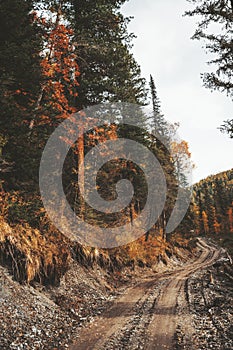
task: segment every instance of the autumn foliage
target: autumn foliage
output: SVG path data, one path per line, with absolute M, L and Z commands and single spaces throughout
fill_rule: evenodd
M 193 205 L 194 219 L 194 223 L 196 228 L 196 232 L 200 234 L 222 234 L 233 233 L 233 229 L 232 225 L 233 219 L 233 195 L 232 191 L 233 171 L 231 170 L 206 178 L 194 186 L 194 201 Z
M 44 38 L 46 45 L 43 51 L 41 64 L 43 80 L 37 108 L 38 124 L 42 125 L 47 123 L 56 125 L 58 120 L 64 119 L 76 111 L 74 104 L 74 100 L 77 96 L 78 77 L 80 75 L 78 66 L 76 60 L 75 48 L 72 42 L 72 38 L 74 35 L 73 30 L 67 27 L 63 24 L 59 23 L 59 15 L 53 27 L 55 28 L 50 29 L 51 21 L 46 22 L 45 18 L 38 19 L 40 24 L 44 30 Z

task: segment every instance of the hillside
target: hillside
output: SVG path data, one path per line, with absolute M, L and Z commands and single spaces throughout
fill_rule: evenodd
M 164 115 L 157 88 L 163 81 L 154 80 L 156 64 L 152 66 L 152 73 L 144 78 L 132 50 L 135 35 L 129 31 L 128 25 L 133 17 L 125 15 L 123 8 L 127 0 L 13 0 L 0 2 L 0 278 L 0 350 L 122 350 L 201 349 L 224 350 L 232 349 L 231 327 L 227 324 L 232 321 L 233 271 L 232 260 L 233 250 L 233 169 L 204 179 L 194 186 L 191 203 L 191 177 L 193 166 L 189 142 L 179 138 L 178 131 L 184 113 L 191 121 L 193 110 L 198 118 L 203 118 L 201 114 L 174 96 L 170 103 L 179 103 L 179 109 L 171 120 Z M 163 76 L 164 82 L 183 87 L 171 78 L 167 64 L 164 60 L 169 79 Z M 159 41 L 152 45 L 152 40 L 146 40 L 158 55 Z M 168 57 L 170 63 L 182 61 Z M 190 56 L 180 52 L 182 59 Z M 185 83 L 193 81 L 185 76 Z
M 95 262 L 89 267 L 72 259 L 67 270 L 61 278 L 58 286 L 44 286 L 40 283 L 35 281 L 31 284 L 20 283 L 16 282 L 7 269 L 0 266 L 0 301 L 1 307 L 0 316 L 0 348 L 12 350 L 25 349 L 32 350 L 43 349 L 48 350 L 83 349 L 89 349 L 88 344 L 94 349 L 120 349 L 125 348 L 132 349 L 140 347 L 146 350 L 149 338 L 151 349 L 160 349 L 161 344 L 176 346 L 180 349 L 193 349 L 193 333 L 195 337 L 195 343 L 198 348 L 204 348 L 223 349 L 222 345 L 232 347 L 231 332 L 229 325 L 232 315 L 231 299 L 232 295 L 232 280 L 233 272 L 225 251 L 199 240 L 190 251 L 181 247 L 176 250 L 176 254 L 166 260 L 166 264 L 160 262 L 151 267 L 128 266 L 123 269 L 114 271 L 101 267 Z M 165 322 L 169 331 L 167 337 L 163 336 Z M 200 334 L 207 335 L 200 338 Z M 216 343 L 220 347 L 213 347 Z M 176 318 L 176 324 L 172 321 Z
M 130 288 L 148 277 L 174 270 L 181 267 L 197 253 L 195 241 L 189 241 L 179 236 L 174 237 L 173 241 L 167 243 L 160 237 L 149 239 L 146 243 L 144 238 L 125 247 L 110 251 L 100 250 L 71 243 L 60 234 L 54 231 L 43 232 L 24 224 L 10 225 L 1 218 L 0 229 L 0 301 L 1 307 L 0 316 L 0 348 L 15 350 L 22 349 L 67 349 L 69 343 L 73 341 L 81 328 L 86 326 L 113 305 L 115 299 L 124 292 L 126 288 Z
M 233 255 L 233 169 L 214 175 L 212 175 L 202 180 L 198 183 L 194 185 L 193 191 L 192 214 L 193 228 L 196 234 L 201 235 L 207 235 L 228 250 L 232 257 Z

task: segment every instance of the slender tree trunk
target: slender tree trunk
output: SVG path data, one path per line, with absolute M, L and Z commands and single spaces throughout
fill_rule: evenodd
M 85 158 L 84 149 L 84 129 L 81 122 L 79 128 L 80 126 L 80 135 L 77 141 L 78 161 L 78 168 L 79 184 L 79 188 L 80 198 L 79 203 L 80 207 L 79 210 L 79 214 L 82 219 L 84 219 L 85 215 L 85 201 L 83 196 L 82 193 L 84 194 L 85 188 L 84 175 L 85 177 L 84 164 L 84 156 Z
M 133 227 L 133 222 L 136 215 L 135 212 L 134 202 L 132 201 L 130 205 L 130 218 L 131 224 Z
M 166 217 L 165 210 L 163 210 L 161 218 L 162 223 L 161 227 L 162 225 L 162 236 L 165 242 L 167 240 L 166 233 Z

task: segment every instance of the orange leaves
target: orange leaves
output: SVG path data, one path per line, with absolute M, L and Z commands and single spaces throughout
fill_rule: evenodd
M 39 124 L 40 126 L 45 125 L 51 124 L 50 123 L 50 118 L 46 115 L 41 115 L 40 118 Z
M 77 95 L 76 87 L 79 85 L 77 79 L 80 74 L 79 72 L 79 68 L 76 62 L 76 56 L 74 50 L 74 45 L 72 44 L 73 30 L 59 23 L 59 17 L 54 25 L 51 21 L 46 19 L 39 19 L 39 22 L 46 32 L 45 37 L 46 46 L 44 50 L 44 56 L 41 62 L 42 74 L 44 79 L 43 88 L 43 106 L 41 106 L 41 110 L 47 109 L 46 115 L 57 115 L 54 121 L 59 118 L 63 119 L 76 111 L 71 103 Z M 43 115 L 39 117 L 44 121 Z
M 227 213 L 228 215 L 230 229 L 230 233 L 233 233 L 233 204 L 232 202 L 232 206 L 229 208 Z
M 191 153 L 190 153 L 188 144 L 187 142 L 183 140 L 184 141 L 179 142 L 179 143 L 174 141 L 173 143 L 172 141 L 172 149 L 174 153 L 175 154 L 180 155 L 184 155 L 189 158 L 191 157 Z
M 118 138 L 117 131 L 117 126 L 114 124 L 112 124 L 108 125 L 107 122 L 104 126 L 96 127 L 92 130 L 94 131 L 88 135 L 89 143 L 90 145 L 94 145 L 97 143 L 101 143 L 106 141 L 107 140 L 115 140 Z
M 207 234 L 209 230 L 208 221 L 208 217 L 205 211 L 202 211 L 202 219 L 204 227 L 205 234 L 206 232 Z
M 28 95 L 28 92 L 25 91 L 20 89 L 18 89 L 13 93 L 16 95 L 24 95 L 24 96 Z
M 110 129 L 109 131 L 108 129 L 107 135 L 108 133 L 108 138 L 111 140 L 116 140 L 118 138 L 117 131 L 117 126 L 115 124 L 111 124 Z
M 183 173 L 185 174 L 187 172 L 189 173 L 195 166 L 193 162 L 191 160 L 191 154 L 189 150 L 189 146 L 187 142 L 183 140 L 179 142 L 173 141 L 171 144 L 171 152 L 173 161 L 177 171 L 178 176 Z

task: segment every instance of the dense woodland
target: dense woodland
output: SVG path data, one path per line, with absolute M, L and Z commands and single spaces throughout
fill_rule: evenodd
M 196 184 L 195 183 L 193 197 L 194 195 L 194 208 L 193 206 L 195 227 L 197 234 L 210 234 L 233 233 L 233 169 L 216 175 L 210 176 Z
M 68 266 L 71 258 L 75 256 L 81 263 L 89 263 L 96 260 L 103 264 L 104 259 L 119 265 L 128 263 L 138 259 L 143 264 L 149 264 L 164 258 L 163 256 L 172 250 L 170 243 L 174 238 L 166 235 L 166 225 L 175 203 L 179 183 L 184 189 L 189 185 L 186 173 L 191 155 L 186 141 L 173 138 L 179 124 L 172 125 L 168 123 L 162 113 L 156 85 L 152 76 L 148 82 L 141 76 L 140 69 L 131 52 L 133 34 L 128 33 L 127 25 L 130 20 L 119 12 L 124 0 L 100 0 L 93 2 L 81 0 L 45 0 L 41 1 L 27 0 L 0 1 L 0 101 L 1 105 L 0 128 L 0 218 L 1 222 L 0 235 L 0 257 L 2 262 L 10 267 L 17 279 L 31 281 L 35 279 L 45 283 L 55 283 Z M 82 247 L 67 240 L 51 223 L 43 207 L 40 197 L 38 182 L 39 166 L 42 152 L 49 137 L 53 131 L 63 120 L 86 107 L 106 102 L 127 102 L 145 106 L 151 102 L 153 107 L 150 117 L 142 112 L 138 117 L 138 127 L 128 128 L 121 119 L 114 123 L 108 123 L 87 133 L 72 146 L 66 160 L 63 177 L 67 199 L 76 213 L 90 222 L 104 223 L 112 227 L 117 223 L 131 222 L 139 214 L 145 204 L 147 188 L 144 178 L 137 166 L 131 162 L 119 160 L 111 162 L 102 169 L 98 184 L 102 197 L 108 200 L 115 197 L 114 184 L 121 179 L 130 179 L 135 188 L 135 195 L 130 206 L 120 213 L 107 218 L 85 205 L 77 187 L 77 166 L 83 159 L 86 153 L 99 142 L 126 137 L 141 143 L 154 153 L 162 166 L 167 181 L 168 191 L 164 209 L 156 225 L 140 239 L 125 247 L 108 252 L 104 251 L 100 252 L 91 247 Z M 194 186 L 194 203 L 190 208 L 186 218 L 175 233 L 182 234 L 190 233 L 194 224 L 196 234 L 212 233 L 219 234 L 223 231 L 232 232 L 232 171 L 205 180 Z M 160 137 L 150 135 L 153 129 Z M 160 138 L 169 146 L 165 147 Z

